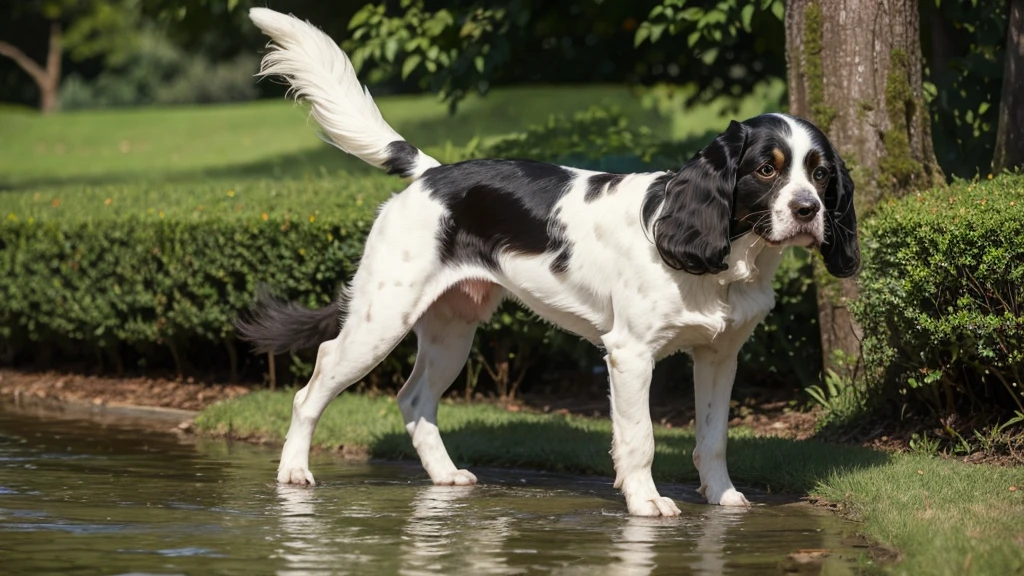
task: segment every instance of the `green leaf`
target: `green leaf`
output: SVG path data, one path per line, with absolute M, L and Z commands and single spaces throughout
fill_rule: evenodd
M 404 81 L 415 70 L 422 60 L 422 56 L 418 54 L 413 54 L 405 58 L 401 72 L 401 77 Z
M 747 4 L 742 8 L 741 13 L 741 20 L 743 29 L 747 31 L 751 31 L 751 23 L 755 8 L 753 4 Z
M 361 26 L 366 23 L 369 17 L 374 11 L 373 5 L 368 4 L 354 14 L 350 20 L 348 27 L 349 30 L 353 30 Z
M 399 46 L 399 42 L 395 36 L 391 36 L 385 41 L 384 52 L 385 57 L 388 62 L 394 62 L 396 57 Z
M 652 43 L 657 42 L 661 35 L 664 31 L 667 25 L 668 24 L 662 23 L 651 25 L 650 38 Z
M 485 60 L 483 56 L 479 55 L 474 58 L 474 63 L 478 73 L 483 74 L 485 67 Z
M 639 47 L 648 37 L 650 32 L 648 23 L 644 21 L 637 29 L 634 40 L 634 47 Z

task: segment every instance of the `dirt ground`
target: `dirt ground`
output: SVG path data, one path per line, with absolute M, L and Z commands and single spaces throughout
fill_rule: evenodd
M 202 384 L 191 380 L 180 381 L 152 378 L 109 378 L 52 372 L 23 372 L 4 369 L 0 371 L 0 396 L 4 397 L 99 405 L 123 405 L 146 406 L 198 411 L 217 401 L 241 396 L 249 392 L 249 388 L 237 385 Z

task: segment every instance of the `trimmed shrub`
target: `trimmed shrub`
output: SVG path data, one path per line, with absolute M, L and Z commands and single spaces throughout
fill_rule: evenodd
M 13 204 L 0 226 L 0 322 L 8 348 L 18 351 L 31 342 L 45 342 L 63 347 L 115 353 L 124 344 L 145 356 L 153 347 L 168 346 L 175 357 L 190 343 L 226 342 L 233 338 L 232 322 L 238 313 L 248 308 L 258 284 L 267 283 L 282 295 L 312 306 L 327 305 L 354 269 L 375 210 L 395 181 L 383 177 L 358 179 L 359 191 L 339 195 L 337 181 L 286 182 L 256 181 L 238 187 L 228 183 L 197 185 L 185 194 L 179 186 L 67 188 L 37 192 Z
M 880 388 L 879 401 L 900 397 L 910 409 L 923 404 L 938 413 L 964 412 L 976 407 L 995 413 L 1002 409 L 1024 409 L 1021 388 L 1024 375 L 1024 176 L 1004 176 L 986 182 L 956 182 L 950 188 L 931 191 L 881 206 L 861 227 L 866 258 L 861 277 L 861 294 L 853 309 L 864 330 L 864 353 L 870 376 Z

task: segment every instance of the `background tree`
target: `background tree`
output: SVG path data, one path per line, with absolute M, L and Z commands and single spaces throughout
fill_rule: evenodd
M 921 60 L 919 15 L 917 0 L 791 0 L 786 7 L 786 35 L 790 113 L 809 118 L 826 132 L 853 172 L 857 188 L 858 213 L 864 215 L 884 196 L 900 196 L 911 190 L 945 183 L 933 149 L 930 118 L 924 97 Z M 860 351 L 861 332 L 846 305 L 857 295 L 856 280 L 831 281 L 824 272 L 817 274 L 820 327 L 825 367 L 851 375 Z
M 998 172 L 1005 169 L 1024 168 L 1024 0 L 1011 0 L 1009 8 L 1009 20 L 1007 28 L 1002 96 L 1000 101 L 998 126 L 993 163 L 994 170 Z
M 58 91 L 62 77 L 62 59 L 65 52 L 78 61 L 106 54 L 113 63 L 130 51 L 138 21 L 139 10 L 135 0 L 37 0 L 12 3 L 7 9 L 7 19 L 31 26 L 30 34 L 40 36 L 49 35 L 44 58 L 34 59 L 29 53 L 10 41 L 0 41 L 0 54 L 12 60 L 33 79 L 39 91 L 40 110 L 44 113 L 54 112 L 58 106 Z

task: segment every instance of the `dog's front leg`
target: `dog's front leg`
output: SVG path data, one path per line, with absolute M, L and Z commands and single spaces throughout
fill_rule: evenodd
M 694 367 L 696 444 L 693 454 L 693 461 L 699 473 L 701 483 L 698 491 L 705 496 L 709 503 L 727 506 L 750 506 L 744 495 L 735 489 L 728 472 L 726 460 L 728 421 L 731 394 L 737 368 L 737 358 L 739 349 L 749 336 L 756 323 L 751 323 L 723 336 L 723 340 L 713 347 L 698 347 L 693 350 Z
M 614 341 L 611 336 L 604 339 L 608 353 L 605 357 L 610 375 L 610 397 L 613 439 L 612 453 L 616 474 L 615 487 L 621 489 L 626 499 L 629 512 L 634 515 L 645 516 L 673 516 L 681 514 L 680 510 L 670 498 L 660 496 L 654 484 L 651 469 L 655 447 L 649 404 L 649 395 L 652 368 L 654 363 L 647 346 L 641 345 L 623 345 Z

